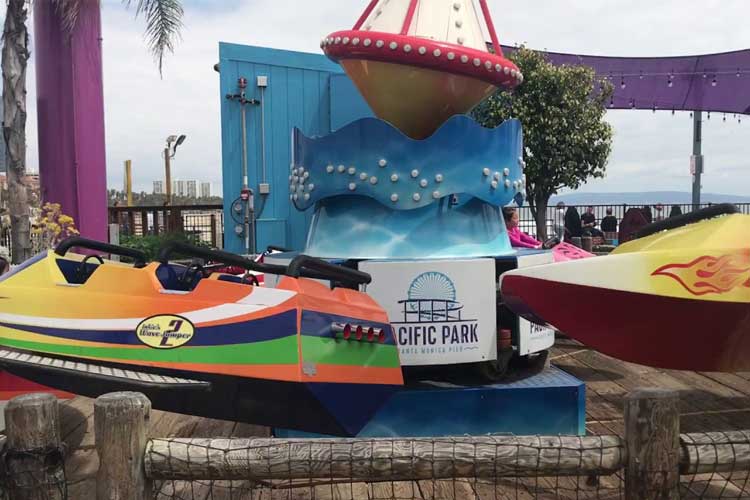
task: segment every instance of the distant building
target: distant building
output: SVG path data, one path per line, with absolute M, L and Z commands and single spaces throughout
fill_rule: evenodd
M 159 180 L 157 181 L 153 181 L 153 194 L 165 194 L 164 191 L 164 181 Z
M 184 182 L 186 182 L 186 196 L 190 198 L 197 198 L 197 181 L 195 180 L 189 180 Z
M 203 198 L 207 198 L 211 197 L 211 183 L 209 182 L 201 182 L 200 185 L 200 197 Z
M 172 182 L 172 194 L 175 196 L 187 196 L 187 188 L 185 180 L 176 180 Z

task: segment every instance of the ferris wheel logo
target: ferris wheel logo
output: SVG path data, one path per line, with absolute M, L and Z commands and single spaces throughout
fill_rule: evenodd
M 463 305 L 457 299 L 455 286 L 452 280 L 445 274 L 435 271 L 430 271 L 418 275 L 412 282 L 408 289 L 407 299 L 397 302 L 403 306 L 404 323 L 445 322 L 457 322 L 464 321 L 461 316 Z

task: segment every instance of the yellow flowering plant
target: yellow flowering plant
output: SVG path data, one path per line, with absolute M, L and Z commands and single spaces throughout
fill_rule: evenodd
M 60 204 L 54 203 L 46 203 L 42 208 L 40 213 L 33 225 L 32 232 L 37 236 L 38 242 L 41 248 L 52 248 L 60 242 L 68 237 L 80 234 L 76 228 L 75 223 L 72 217 L 62 213 Z

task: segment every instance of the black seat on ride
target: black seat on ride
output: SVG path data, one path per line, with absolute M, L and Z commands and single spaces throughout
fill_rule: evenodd
M 89 261 L 81 262 L 63 259 L 57 259 L 57 264 L 67 283 L 72 284 L 81 284 L 85 283 L 101 264 L 98 262 L 91 262 Z
M 202 271 L 193 271 L 191 267 L 178 264 L 160 264 L 156 271 L 157 278 L 165 290 L 182 291 L 193 291 L 203 277 Z

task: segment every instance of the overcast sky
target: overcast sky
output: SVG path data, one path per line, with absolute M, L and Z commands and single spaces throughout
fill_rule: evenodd
M 182 40 L 173 55 L 167 58 L 162 80 L 142 38 L 143 21 L 134 21 L 134 12 L 125 8 L 119 0 L 103 0 L 104 71 L 108 180 L 111 187 L 122 187 L 122 164 L 125 159 L 133 159 L 135 188 L 150 191 L 151 181 L 164 176 L 160 153 L 165 137 L 171 133 L 186 133 L 189 139 L 181 146 L 173 171 L 176 178 L 212 181 L 215 190 L 221 186 L 221 160 L 218 74 L 211 68 L 218 60 L 218 41 L 222 41 L 319 53 L 319 39 L 333 30 L 349 28 L 364 8 L 366 0 L 253 0 L 235 1 L 185 0 L 185 23 Z M 530 0 L 523 2 L 488 0 L 501 42 L 507 44 L 524 43 L 532 48 L 601 55 L 634 56 L 687 55 L 750 48 L 750 32 L 747 28 L 748 0 Z M 689 160 L 692 146 L 692 122 L 687 113 L 632 111 L 612 111 L 607 114 L 615 130 L 614 146 L 605 179 L 591 182 L 582 190 L 599 192 L 690 190 Z M 706 159 L 705 192 L 750 195 L 750 116 L 740 124 L 715 114 L 704 128 L 704 152 Z M 29 167 L 37 168 L 35 81 L 32 59 L 29 77 Z

